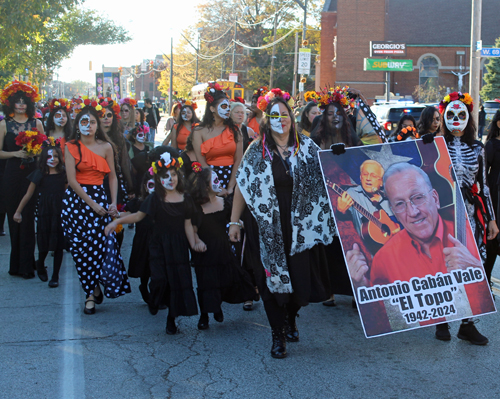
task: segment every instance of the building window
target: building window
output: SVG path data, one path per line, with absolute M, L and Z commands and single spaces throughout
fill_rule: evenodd
M 153 82 L 150 82 L 149 85 L 149 90 L 151 93 L 154 89 L 154 85 Z
M 419 85 L 431 88 L 431 87 L 438 88 L 439 78 L 439 63 L 437 58 L 429 54 L 420 60 L 419 69 Z

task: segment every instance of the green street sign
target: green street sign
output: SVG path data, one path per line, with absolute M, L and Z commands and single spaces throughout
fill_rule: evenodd
M 409 72 L 413 71 L 413 60 L 400 60 L 384 59 L 364 58 L 364 71 L 388 71 Z

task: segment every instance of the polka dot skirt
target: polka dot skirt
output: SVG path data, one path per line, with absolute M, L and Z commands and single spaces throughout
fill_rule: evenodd
M 210 166 L 217 174 L 220 182 L 223 188 L 227 188 L 231 176 L 232 170 L 232 165 L 228 166 L 216 166 L 210 165 Z
M 108 215 L 100 216 L 91 209 L 69 186 L 63 198 L 62 218 L 65 237 L 70 245 L 70 249 L 82 287 L 87 296 L 91 295 L 99 281 L 104 287 L 104 294 L 109 298 L 114 298 L 131 292 L 130 286 L 122 258 L 119 251 L 115 235 L 105 236 L 104 227 L 112 221 Z M 85 192 L 98 204 L 107 208 L 107 198 L 103 186 L 81 185 Z

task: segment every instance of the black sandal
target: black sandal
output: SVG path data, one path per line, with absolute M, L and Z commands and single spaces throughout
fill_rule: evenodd
M 95 314 L 96 309 L 95 308 L 95 303 L 96 303 L 94 299 L 87 299 L 85 302 L 84 310 L 84 314 L 91 315 L 91 314 Z M 92 302 L 94 303 L 94 307 L 90 308 L 87 308 L 86 305 L 88 302 Z

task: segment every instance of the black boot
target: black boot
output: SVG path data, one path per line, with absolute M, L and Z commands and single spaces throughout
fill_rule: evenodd
M 44 264 L 39 260 L 36 262 L 36 266 L 37 274 L 41 281 L 45 282 L 48 281 L 48 276 L 46 268 Z
M 449 327 L 448 323 L 444 323 L 436 325 L 436 330 L 435 335 L 438 340 L 447 341 L 451 340 L 451 335 L 449 331 Z
M 284 328 L 278 328 L 276 329 L 272 329 L 272 334 L 273 344 L 271 350 L 271 356 L 274 358 L 279 358 L 279 359 L 287 357 L 286 344 L 285 333 Z
M 457 337 L 463 340 L 469 340 L 472 344 L 477 345 L 485 345 L 489 342 L 488 338 L 484 336 L 476 329 L 474 321 L 471 320 L 467 321 L 462 321 L 458 332 Z
M 167 316 L 166 329 L 166 333 L 169 335 L 173 335 L 177 333 L 177 327 L 175 323 L 175 318 L 170 316 Z
M 288 314 L 285 323 L 285 333 L 286 341 L 289 342 L 298 342 L 299 340 L 299 332 L 296 323 L 296 317 L 299 315 L 295 313 L 296 314 Z
M 208 313 L 201 313 L 200 316 L 200 318 L 197 326 L 199 330 L 205 330 L 209 328 L 209 320 Z

